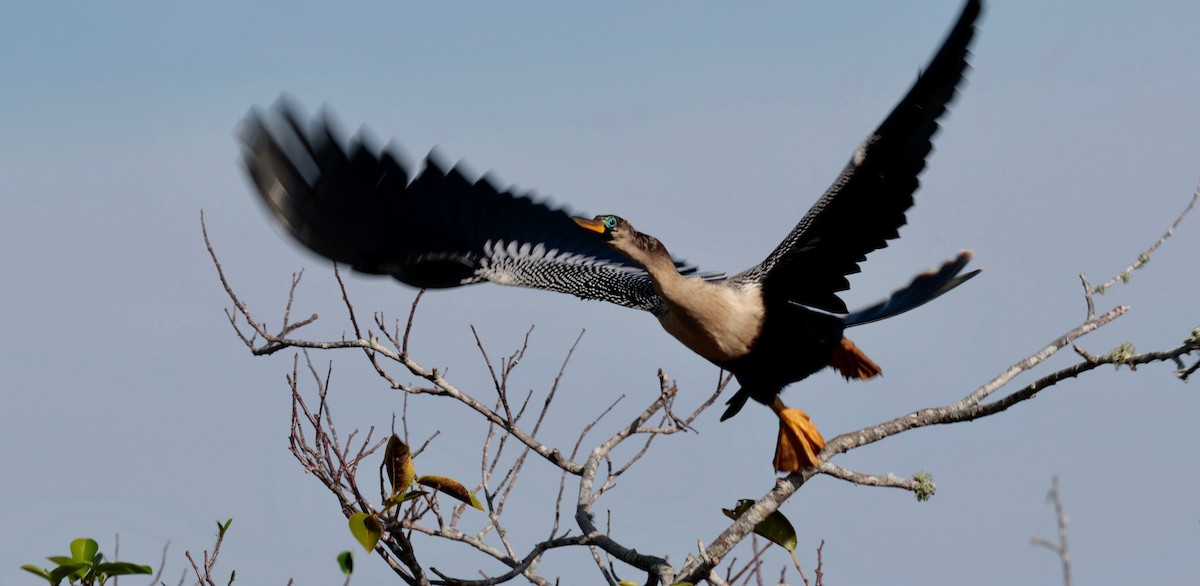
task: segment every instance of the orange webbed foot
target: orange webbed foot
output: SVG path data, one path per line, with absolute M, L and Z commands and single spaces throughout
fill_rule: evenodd
M 775 470 L 782 472 L 790 472 L 818 465 L 820 461 L 817 454 L 824 448 L 825 441 L 804 411 L 787 407 L 777 397 L 772 407 L 779 418 L 779 431 L 774 461 Z

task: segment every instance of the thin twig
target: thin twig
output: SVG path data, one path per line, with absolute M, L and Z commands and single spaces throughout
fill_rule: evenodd
M 1150 258 L 1163 243 L 1171 237 L 1186 215 L 1192 210 L 1200 196 L 1200 184 L 1198 184 L 1189 202 L 1162 236 L 1144 252 L 1140 253 L 1135 261 L 1108 281 L 1096 287 L 1095 292 L 1102 293 L 1119 281 L 1126 282 L 1130 280 L 1132 272 L 1141 268 L 1149 262 Z
M 1059 558 L 1061 563 L 1063 579 L 1063 586 L 1071 586 L 1072 582 L 1071 578 L 1070 563 L 1067 542 L 1067 526 L 1070 519 L 1063 509 L 1061 497 L 1058 486 L 1058 477 L 1053 475 L 1051 488 L 1047 495 L 1047 499 L 1053 506 L 1055 511 L 1058 533 L 1058 542 L 1054 543 L 1037 537 L 1030 540 L 1033 545 L 1047 548 L 1056 554 Z

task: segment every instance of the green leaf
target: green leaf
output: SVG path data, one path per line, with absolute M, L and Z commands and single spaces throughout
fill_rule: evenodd
M 59 565 L 65 565 L 77 563 L 73 558 L 65 556 L 49 556 L 47 559 Z
M 223 524 L 217 521 L 218 532 L 218 536 L 223 537 L 225 533 L 226 533 L 232 522 L 232 518 L 230 518 Z
M 48 581 L 50 581 L 51 572 L 47 570 L 33 565 L 22 565 L 21 568 L 22 569 L 42 577 Z
M 794 554 L 797 543 L 797 535 L 790 521 L 779 511 L 774 511 L 754 527 L 753 532 L 779 545 Z M 727 509 L 722 509 L 723 513 L 728 517 L 735 520 L 740 518 L 755 502 L 748 499 L 740 499 L 733 510 Z
M 86 563 L 75 563 L 77 564 L 62 565 L 51 571 L 48 580 L 55 586 L 61 583 L 62 580 L 77 573 L 81 576 L 85 573 L 90 566 Z
M 428 492 L 423 490 L 413 490 L 398 496 L 394 496 L 388 500 L 388 505 L 391 506 L 398 505 L 410 500 L 412 500 L 428 494 Z
M 382 534 L 382 528 L 378 519 L 371 514 L 363 513 L 355 513 L 348 520 L 350 531 L 369 553 L 373 550 L 380 539 Z
M 98 552 L 99 548 L 98 544 L 95 540 L 88 538 L 80 538 L 72 541 L 70 545 L 70 549 L 74 562 L 91 563 Z
M 482 511 L 484 508 L 478 499 L 463 485 L 454 479 L 442 476 L 427 475 L 416 478 L 416 483 L 433 488 L 454 498 L 472 506 Z
M 338 554 L 337 559 L 338 564 L 343 573 L 348 576 L 352 574 L 354 564 L 352 552 L 347 550 Z
M 641 585 L 637 583 L 632 581 L 631 581 L 626 580 L 617 582 L 617 586 L 639 586 Z
M 405 491 L 414 482 L 415 470 L 410 449 L 396 434 L 392 434 L 388 441 L 384 456 L 384 463 L 387 473 L 387 477 L 392 487 L 393 494 Z
M 149 575 L 154 572 L 150 566 L 118 561 L 119 562 L 112 562 L 102 563 L 95 566 L 95 570 L 97 574 L 103 574 L 108 576 L 127 575 L 136 575 L 140 574 Z

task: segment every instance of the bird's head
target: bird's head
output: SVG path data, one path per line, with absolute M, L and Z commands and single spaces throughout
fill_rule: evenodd
M 610 243 L 616 240 L 621 240 L 629 236 L 634 232 L 630 224 L 624 219 L 614 215 L 600 215 L 592 219 L 581 218 L 577 217 L 573 218 L 576 223 L 584 228 L 599 234 L 603 240 Z
M 598 215 L 594 219 L 578 218 L 573 218 L 577 224 L 600 235 L 601 239 L 614 249 L 643 266 L 655 259 L 670 261 L 670 255 L 658 240 L 651 236 L 639 232 L 628 222 L 619 216 L 611 215 Z

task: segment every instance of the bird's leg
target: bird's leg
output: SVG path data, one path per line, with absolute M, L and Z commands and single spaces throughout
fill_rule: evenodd
M 825 445 L 825 441 L 804 411 L 787 407 L 777 395 L 771 406 L 779 418 L 779 431 L 774 461 L 775 470 L 782 472 L 791 472 L 819 464 L 818 454 Z

